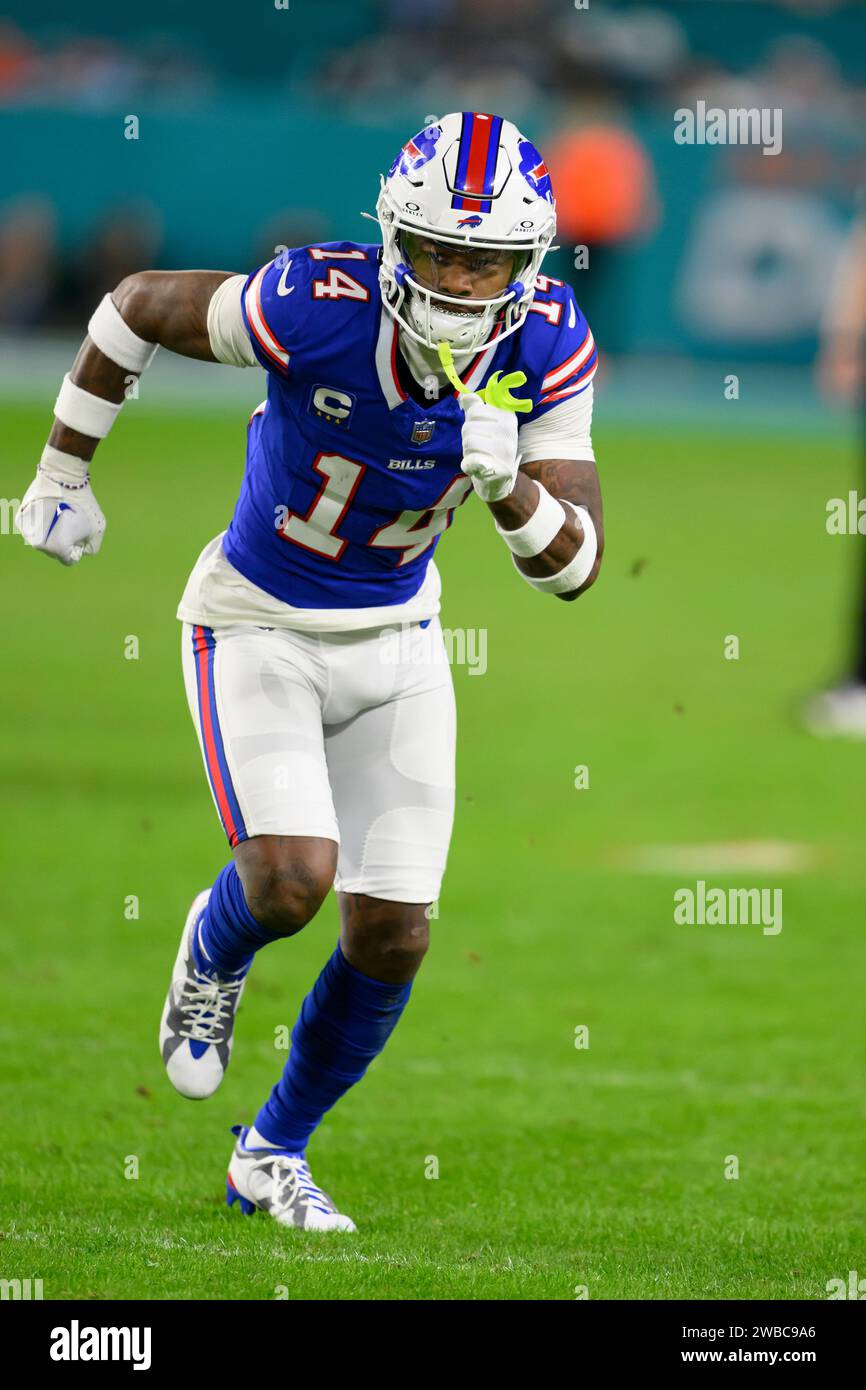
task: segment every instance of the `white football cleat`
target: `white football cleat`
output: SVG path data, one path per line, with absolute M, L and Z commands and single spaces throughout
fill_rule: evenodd
M 866 686 L 853 680 L 814 695 L 808 702 L 804 712 L 804 722 L 809 732 L 821 737 L 833 737 L 866 738 Z
M 282 1225 L 310 1231 L 334 1231 L 355 1232 L 356 1228 L 351 1219 L 338 1211 L 331 1198 L 313 1181 L 305 1155 L 291 1153 L 275 1148 L 246 1148 L 244 1142 L 250 1131 L 248 1127 L 238 1125 L 231 1129 L 238 1139 L 229 1165 L 226 1183 L 226 1199 L 229 1207 L 239 1201 L 244 1215 L 251 1215 L 258 1209 L 266 1212 Z
M 211 1096 L 221 1083 L 230 1059 L 234 1019 L 246 977 L 222 977 L 202 973 L 197 967 L 192 951 L 193 934 L 210 896 L 210 889 L 196 895 L 186 919 L 161 1022 L 159 1043 L 161 1053 L 169 1078 L 176 1090 L 187 1098 L 202 1099 Z

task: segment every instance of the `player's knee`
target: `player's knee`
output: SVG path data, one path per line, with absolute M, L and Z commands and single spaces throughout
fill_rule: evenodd
M 294 935 L 310 922 L 319 910 L 330 887 L 331 879 L 318 874 L 302 861 L 293 861 L 288 864 L 275 865 L 260 871 L 254 876 L 249 892 L 245 886 L 245 894 L 252 913 L 261 926 L 275 935 L 286 936 Z
M 429 947 L 429 922 L 425 905 L 392 902 L 356 894 L 345 894 L 343 898 L 343 939 L 349 961 L 362 972 L 374 978 L 391 982 L 408 982 L 416 974 Z
M 311 838 L 262 836 L 246 842 L 236 851 L 236 862 L 248 907 L 259 924 L 274 935 L 291 936 L 301 930 L 317 913 L 332 884 L 336 868 L 337 846 L 331 841 Z

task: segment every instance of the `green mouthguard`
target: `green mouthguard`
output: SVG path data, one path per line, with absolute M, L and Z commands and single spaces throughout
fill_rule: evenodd
M 517 398 L 512 393 L 512 388 L 523 386 L 527 379 L 525 372 L 517 371 L 504 376 L 499 372 L 495 372 L 490 378 L 486 386 L 478 394 L 486 404 L 502 409 L 523 413 L 531 411 L 533 406 L 532 400 L 527 398 Z M 443 341 L 438 344 L 437 350 L 441 364 L 451 385 L 460 393 L 465 393 L 469 390 L 463 383 L 455 370 L 451 345 Z

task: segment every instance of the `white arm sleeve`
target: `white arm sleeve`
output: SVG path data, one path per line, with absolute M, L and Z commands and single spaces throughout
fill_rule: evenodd
M 218 286 L 209 303 L 207 318 L 207 328 L 212 351 L 219 362 L 238 367 L 255 366 L 259 365 L 252 348 L 244 321 L 241 306 L 241 293 L 247 277 L 241 274 L 226 279 Z
M 518 446 L 521 464 L 548 459 L 567 459 L 595 461 L 591 438 L 591 427 L 593 403 L 593 386 L 591 382 L 583 391 L 558 404 L 543 416 L 520 427 L 518 431 Z

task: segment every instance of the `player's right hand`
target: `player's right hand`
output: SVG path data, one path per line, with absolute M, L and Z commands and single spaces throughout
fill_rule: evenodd
M 462 471 L 471 479 L 474 489 L 485 503 L 498 501 L 510 494 L 514 487 L 519 463 L 517 418 L 513 411 L 488 405 L 479 394 L 465 392 L 457 398 L 464 412 L 462 431 L 463 459 L 461 465 Z
M 14 527 L 23 537 L 25 544 L 52 556 L 67 566 L 75 564 L 85 555 L 96 555 L 101 545 L 107 523 L 88 482 L 83 486 L 65 488 L 39 470 L 26 492 L 14 519 Z

